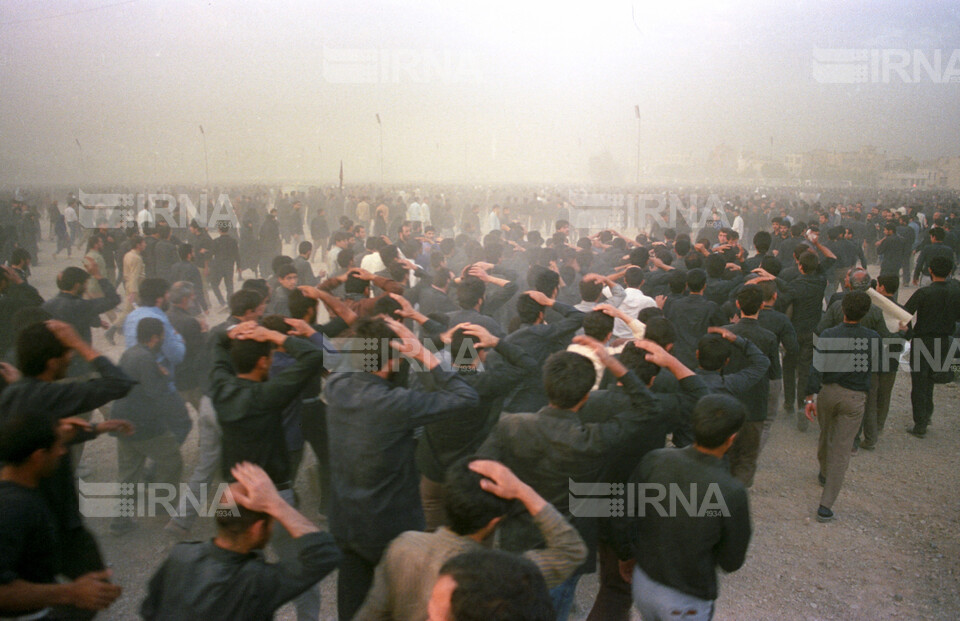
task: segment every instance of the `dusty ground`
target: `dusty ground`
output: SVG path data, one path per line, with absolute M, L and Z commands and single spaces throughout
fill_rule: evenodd
M 816 425 L 803 434 L 784 418 L 778 419 L 761 459 L 751 499 L 755 533 L 744 568 L 734 574 L 722 577 L 716 618 L 721 619 L 959 619 L 960 613 L 960 418 L 957 413 L 960 391 L 956 383 L 935 388 L 936 411 L 926 439 L 918 440 L 903 431 L 911 423 L 908 375 L 899 376 L 886 429 L 875 452 L 862 451 L 853 458 L 836 508 L 837 518 L 832 524 L 819 524 L 813 519 L 820 492 L 816 479 Z M 88 519 L 125 594 L 100 619 L 134 619 L 143 596 L 146 582 L 173 542 L 162 531 L 165 518 L 142 518 L 138 530 L 117 539 L 108 533 L 108 519 Z M 116 476 L 116 441 L 106 436 L 88 444 L 82 466 L 90 471 L 87 480 L 114 481 Z M 79 265 L 79 258 L 50 260 L 51 245 L 45 241 L 41 248 L 43 265 L 35 269 L 31 281 L 46 298 L 54 295 L 54 273 L 68 265 Z M 596 576 L 589 576 L 580 582 L 573 619 L 585 619 L 596 591 Z M 316 517 L 316 487 L 302 468 L 297 487 L 307 516 Z M 323 581 L 323 619 L 335 619 L 335 574 Z M 183 446 L 187 474 L 198 457 L 195 432 Z M 96 331 L 94 345 L 118 360 L 121 348 L 107 346 L 100 331 Z M 194 530 L 198 538 L 211 535 L 210 525 L 202 523 Z M 277 618 L 294 619 L 288 605 Z M 223 316 L 211 317 L 211 326 Z M 314 461 L 308 452 L 305 465 Z

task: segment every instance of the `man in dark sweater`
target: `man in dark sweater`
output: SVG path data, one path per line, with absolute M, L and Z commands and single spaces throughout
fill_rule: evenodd
M 793 412 L 795 405 L 802 405 L 803 394 L 813 353 L 813 333 L 822 315 L 823 299 L 829 273 L 836 258 L 832 251 L 820 242 L 818 233 L 810 232 L 809 241 L 824 255 L 822 260 L 814 252 L 804 252 L 798 260 L 801 275 L 788 284 L 787 291 L 791 305 L 789 313 L 797 335 L 799 350 L 798 358 L 785 358 L 783 363 L 785 408 L 789 412 Z M 804 432 L 807 428 L 809 422 L 800 412 L 797 418 L 798 429 Z
M 880 335 L 875 331 L 861 326 L 860 321 L 871 308 L 871 300 L 864 291 L 851 291 L 844 296 L 842 304 L 845 319 L 841 325 L 824 330 L 819 337 L 820 348 L 814 358 L 806 388 L 805 413 L 808 419 L 820 418 L 820 432 L 818 450 L 820 469 L 818 477 L 823 489 L 817 514 L 817 521 L 828 522 L 834 518 L 832 507 L 839 493 L 849 462 L 854 439 L 862 422 L 871 381 L 871 369 L 868 354 L 862 362 L 856 352 L 876 351 L 880 344 Z
M 746 339 L 758 347 L 769 360 L 769 368 L 744 395 L 744 401 L 748 414 L 745 429 L 741 431 L 728 454 L 731 466 L 731 473 L 748 487 L 752 485 L 761 448 L 763 433 L 769 429 L 768 408 L 770 382 L 774 374 L 774 360 L 779 361 L 778 338 L 759 323 L 758 317 L 763 301 L 763 294 L 758 285 L 748 285 L 737 294 L 736 304 L 741 316 L 737 322 L 725 327 L 731 332 Z M 747 367 L 748 363 L 746 357 L 735 351 L 731 361 L 724 370 L 724 373 L 733 373 Z
M 906 311 L 917 316 L 916 322 L 910 334 L 911 342 L 911 401 L 913 412 L 914 426 L 907 431 L 920 439 L 925 436 L 933 411 L 933 387 L 941 377 L 946 377 L 945 372 L 954 361 L 946 359 L 948 352 L 954 351 L 951 346 L 957 323 L 960 319 L 960 287 L 955 280 L 946 280 L 955 267 L 950 259 L 940 256 L 930 260 L 929 273 L 933 281 L 930 285 L 917 290 L 904 305 Z M 928 356 L 936 363 L 932 365 Z
M 925 274 L 929 269 L 931 260 L 936 257 L 940 256 L 949 259 L 952 263 L 954 260 L 954 250 L 944 242 L 946 234 L 943 228 L 936 226 L 930 229 L 929 236 L 930 243 L 923 246 L 918 255 L 913 275 L 913 285 L 918 287 L 921 276 Z
M 669 619 L 677 616 L 674 611 L 683 610 L 683 619 L 711 619 L 718 592 L 716 567 L 732 573 L 743 565 L 752 532 L 747 492 L 741 483 L 730 475 L 722 459 L 733 443 L 746 417 L 744 405 L 729 395 L 714 394 L 700 398 L 693 413 L 694 445 L 681 449 L 660 449 L 647 455 L 631 476 L 631 484 L 638 487 L 638 507 L 628 507 L 627 516 L 617 522 L 617 551 L 624 580 L 632 581 L 635 603 L 643 619 Z M 686 503 L 664 503 L 667 493 L 678 493 L 692 500 L 693 511 L 684 508 Z
M 677 338 L 673 353 L 686 367 L 696 368 L 696 347 L 699 340 L 706 334 L 709 327 L 726 324 L 726 318 L 718 305 L 703 296 L 707 280 L 707 274 L 702 269 L 693 269 L 687 272 L 686 281 L 689 295 L 666 300 L 662 308 L 665 317 L 669 319 L 676 329 Z

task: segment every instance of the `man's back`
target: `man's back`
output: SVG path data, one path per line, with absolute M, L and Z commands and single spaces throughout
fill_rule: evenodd
M 713 600 L 717 597 L 716 566 L 729 573 L 742 567 L 751 535 L 751 525 L 747 493 L 742 484 L 731 476 L 721 460 L 691 447 L 660 449 L 647 454 L 630 479 L 634 483 L 651 485 L 670 494 L 679 494 L 693 505 L 676 502 L 676 511 L 670 516 L 668 502 L 639 505 L 644 514 L 636 519 L 628 518 L 630 539 L 639 565 L 647 575 L 655 581 L 704 600 Z
M 328 533 L 307 533 L 295 539 L 299 552 L 298 563 L 267 563 L 260 551 L 242 554 L 218 547 L 213 541 L 181 543 L 175 546 L 149 583 L 147 596 L 140 611 L 143 618 L 152 621 L 190 619 L 202 619 L 206 621 L 261 620 L 272 619 L 275 610 L 307 589 L 336 567 L 340 556 Z
M 702 296 L 693 294 L 677 298 L 664 306 L 664 314 L 676 329 L 676 338 L 674 355 L 689 368 L 696 368 L 696 350 L 698 341 L 706 334 L 708 327 L 724 325 L 726 319 L 718 305 Z

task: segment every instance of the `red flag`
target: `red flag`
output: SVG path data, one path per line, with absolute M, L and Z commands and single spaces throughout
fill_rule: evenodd
M 339 180 L 339 184 L 340 190 L 342 193 L 343 187 L 343 164 L 341 159 L 340 163 Z

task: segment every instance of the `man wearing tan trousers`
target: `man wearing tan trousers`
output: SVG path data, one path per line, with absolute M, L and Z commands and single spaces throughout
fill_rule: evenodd
M 871 353 L 879 350 L 880 336 L 876 331 L 862 327 L 859 323 L 871 307 L 871 300 L 864 291 L 850 291 L 842 299 L 843 323 L 823 331 L 815 342 L 815 351 L 806 390 L 805 413 L 809 420 L 819 417 L 820 428 L 818 459 L 820 467 L 819 480 L 823 487 L 817 517 L 818 522 L 829 522 L 835 517 L 832 507 L 839 493 L 851 456 L 851 447 L 862 422 L 871 381 Z

